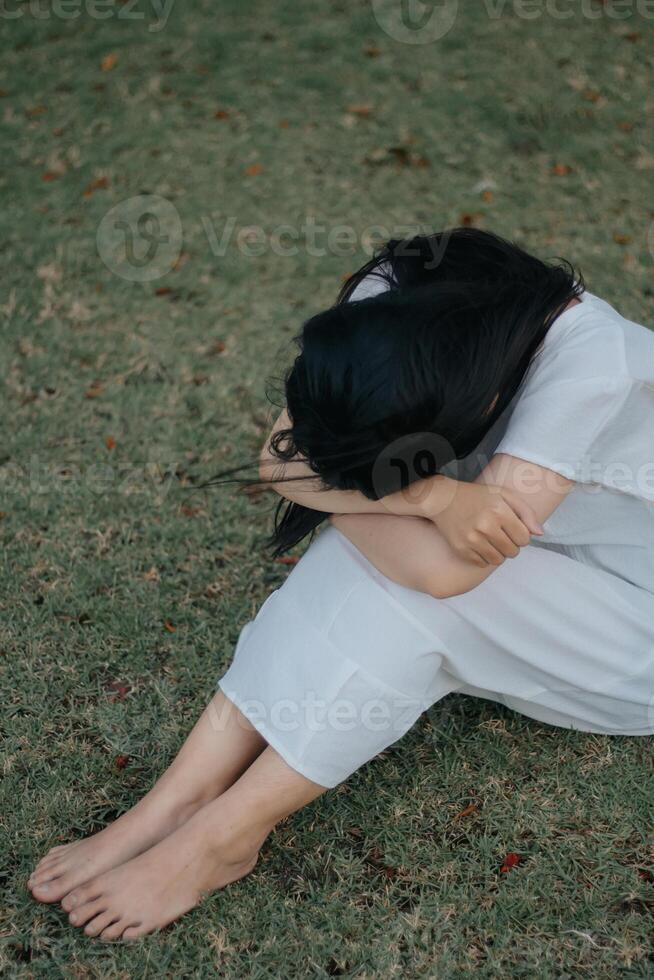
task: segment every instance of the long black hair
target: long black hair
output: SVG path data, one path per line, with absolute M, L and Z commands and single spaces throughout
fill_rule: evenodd
M 584 289 L 583 280 L 565 259 L 548 264 L 493 233 L 465 227 L 388 242 L 344 284 L 334 306 L 308 319 L 296 341 L 300 350 L 285 380 L 286 403 L 292 426 L 275 434 L 270 449 L 283 463 L 302 455 L 326 488 L 358 490 L 373 500 L 398 487 L 385 487 L 376 464 L 394 441 L 432 433 L 447 449 L 430 472 L 471 453 L 516 394 L 552 322 Z M 280 499 L 271 542 L 277 555 L 283 553 L 316 529 L 328 514 Z M 378 280 L 388 289 L 370 298 L 350 300 L 360 283 Z M 417 465 L 397 470 L 401 486 L 424 475 Z M 420 453 L 419 443 L 411 450 Z
M 472 453 L 515 396 L 554 319 L 585 290 L 582 277 L 563 258 L 546 263 L 491 232 L 465 227 L 406 239 L 392 239 L 345 282 L 333 306 L 307 320 L 295 340 L 300 350 L 285 378 L 284 389 L 291 426 L 276 433 L 270 443 L 271 453 L 284 463 L 301 456 L 325 488 L 358 491 L 375 500 Z M 280 498 L 270 544 L 279 556 L 313 532 L 329 515 Z M 202 486 L 257 482 L 237 477 L 243 466 L 216 476 Z M 382 291 L 363 299 L 356 291 L 363 281 L 366 294 L 374 284 Z

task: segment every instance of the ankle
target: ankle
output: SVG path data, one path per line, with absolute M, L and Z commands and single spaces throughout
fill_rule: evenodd
M 208 850 L 218 859 L 236 865 L 246 864 L 256 857 L 262 845 L 273 828 L 258 821 L 241 820 L 237 822 L 227 819 L 220 819 L 217 813 L 218 819 L 214 819 L 203 821 L 203 837 Z
M 215 799 L 214 795 L 198 793 L 185 793 L 178 788 L 159 783 L 139 802 L 135 808 L 156 813 L 166 817 L 177 827 L 184 823 L 199 810 Z

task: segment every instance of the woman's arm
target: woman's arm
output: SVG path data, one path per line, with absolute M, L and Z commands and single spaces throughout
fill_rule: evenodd
M 260 478 L 281 496 L 298 504 L 330 514 L 361 514 L 423 517 L 433 522 L 459 558 L 485 569 L 488 564 L 501 564 L 505 557 L 515 557 L 521 547 L 529 542 L 531 534 L 541 534 L 542 530 L 532 508 L 508 486 L 492 486 L 489 480 L 479 483 L 463 483 L 441 475 L 417 480 L 405 489 L 377 500 L 371 500 L 358 491 L 344 491 L 325 488 L 304 460 L 298 457 L 288 462 L 280 461 L 271 450 L 271 441 L 278 432 L 290 428 L 291 424 L 288 414 L 285 410 L 278 419 L 260 455 Z
M 381 573 L 402 586 L 440 598 L 445 598 L 468 591 L 488 577 L 496 566 L 489 565 L 482 569 L 457 557 L 435 525 L 425 518 L 364 514 L 341 514 L 332 516 L 331 521 Z
M 288 500 L 312 509 L 332 514 L 392 514 L 400 516 L 422 516 L 426 493 L 430 496 L 430 506 L 436 511 L 446 508 L 454 496 L 457 481 L 443 476 L 432 477 L 429 482 L 423 481 L 397 493 L 386 496 L 379 500 L 371 500 L 358 491 L 334 490 L 324 486 L 302 457 L 284 463 L 271 452 L 271 440 L 280 431 L 290 428 L 292 424 L 285 409 L 278 418 L 260 455 L 259 466 L 259 476 L 278 494 Z
M 331 518 L 334 524 L 385 576 L 405 586 L 441 599 L 468 592 L 483 582 L 496 569 L 497 563 L 481 567 L 473 562 L 462 559 L 454 552 L 433 522 L 423 518 L 370 515 L 342 515 Z M 507 487 L 527 502 L 541 522 L 547 520 L 574 486 L 573 482 L 550 470 L 508 455 L 496 455 L 477 480 Z

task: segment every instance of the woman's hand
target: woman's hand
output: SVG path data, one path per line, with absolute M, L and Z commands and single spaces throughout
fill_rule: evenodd
M 532 534 L 541 535 L 544 531 L 533 510 L 516 491 L 504 486 L 461 482 L 457 482 L 453 488 L 450 502 L 443 508 L 440 500 L 426 493 L 421 502 L 422 514 L 434 523 L 457 556 L 480 567 L 501 565 L 507 557 L 516 557 L 522 547 L 528 544 Z

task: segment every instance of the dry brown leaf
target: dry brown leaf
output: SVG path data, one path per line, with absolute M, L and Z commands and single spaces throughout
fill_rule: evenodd
M 101 70 L 104 72 L 108 72 L 114 69 L 118 61 L 118 55 L 112 52 L 104 56 L 101 61 Z
M 84 397 L 88 399 L 93 399 L 99 397 L 103 393 L 104 389 L 103 385 L 99 382 L 94 382 L 84 393 Z
M 469 227 L 476 226 L 483 219 L 484 215 L 482 212 L 477 212 L 473 213 L 463 213 L 460 217 L 460 224 L 465 227 Z
M 453 817 L 452 820 L 453 821 L 469 816 L 477 812 L 478 808 L 478 804 L 470 804 L 467 806 Z
M 191 518 L 192 518 L 203 512 L 201 507 L 193 507 L 189 505 L 182 505 L 180 509 L 181 513 L 185 516 Z
M 95 179 L 89 183 L 83 192 L 83 197 L 87 199 L 92 197 L 96 190 L 104 189 L 108 189 L 108 178 L 103 176 Z
M 374 110 L 373 106 L 369 104 L 353 104 L 346 107 L 346 112 L 359 117 L 365 118 L 371 116 Z

